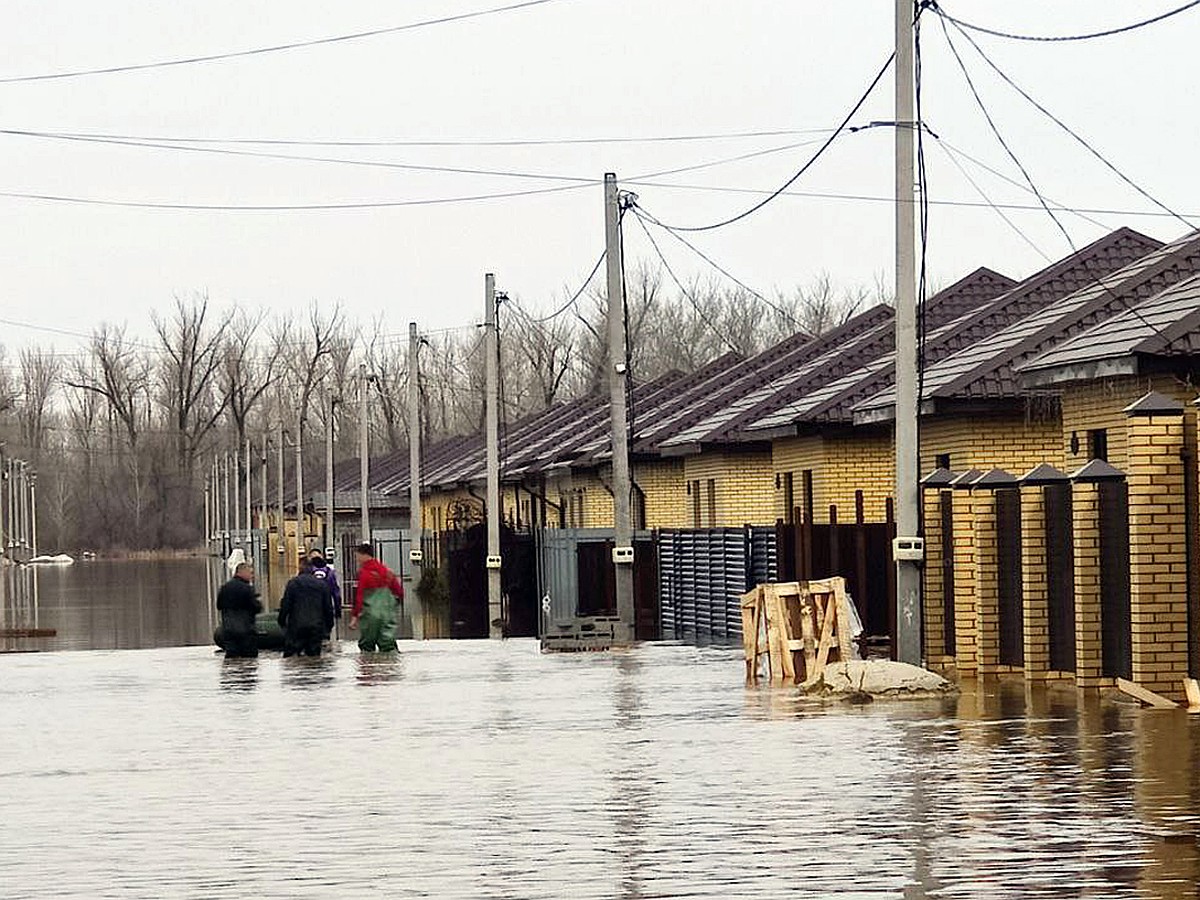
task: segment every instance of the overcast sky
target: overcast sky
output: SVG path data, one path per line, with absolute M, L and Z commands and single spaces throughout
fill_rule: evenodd
M 831 128 L 849 109 L 892 50 L 892 4 L 886 0 L 559 0 L 532 8 L 349 42 L 188 66 L 53 81 L 0 83 L 0 128 L 171 137 L 331 140 L 482 140 L 639 137 Z M 149 311 L 194 291 L 279 311 L 339 301 L 356 320 L 385 316 L 388 331 L 455 326 L 479 319 L 484 272 L 532 308 L 548 309 L 587 274 L 603 246 L 602 188 L 586 185 L 554 193 L 472 202 L 347 211 L 165 211 L 0 198 L 0 316 L 14 321 L 87 333 L 103 319 L 147 333 Z M 1021 44 L 980 36 L 980 44 L 1002 68 L 1165 204 L 1200 221 L 1194 88 L 1199 9 L 1129 34 L 1073 44 Z M 361 0 L 351 3 L 281 0 L 163 3 L 152 0 L 11 0 L 0 7 L 0 78 L 209 54 L 378 28 L 499 5 L 502 0 Z M 0 190 L 113 200 L 230 205 L 308 204 L 437 199 L 565 186 L 571 182 L 241 157 L 0 135 Z M 847 286 L 892 279 L 892 211 L 885 201 L 785 196 L 735 226 L 694 237 L 695 243 L 744 282 L 764 292 L 806 282 L 822 271 Z M 1011 92 L 960 38 L 959 48 L 997 124 L 1044 193 L 1065 205 L 1118 211 L 1061 220 L 1079 244 L 1123 223 L 1165 240 L 1185 231 L 1177 219 L 1134 214 L 1158 211 Z M 237 149 L 598 179 L 609 169 L 623 179 L 818 139 L 812 133 L 718 140 L 554 146 L 421 148 L 239 147 Z M 932 278 L 944 284 L 983 264 L 1019 278 L 1071 251 L 1061 232 L 1040 210 L 1007 211 L 1037 250 L 987 207 L 933 206 L 929 249 Z M 701 224 L 734 214 L 759 197 L 710 188 L 767 190 L 786 180 L 816 148 L 805 146 L 632 185 L 645 209 L 673 224 Z M 1020 180 L 975 105 L 932 15 L 923 34 L 925 119 L 939 138 Z M 1009 0 L 1003 4 L 946 0 L 946 10 L 984 25 L 1040 35 L 1093 31 L 1166 10 L 1179 1 Z M 794 190 L 886 199 L 892 191 L 892 134 L 879 128 L 842 137 Z M 937 145 L 928 148 L 931 199 L 979 202 L 979 195 Z M 967 162 L 961 163 L 997 203 L 1037 204 L 1030 195 Z M 78 340 L 5 324 L 2 342 L 12 349 L 34 341 L 70 349 Z M 890 74 L 853 123 L 892 118 Z M 703 262 L 665 236 L 659 242 L 678 273 L 709 273 Z M 633 260 L 653 254 L 637 227 L 628 228 L 627 253 Z

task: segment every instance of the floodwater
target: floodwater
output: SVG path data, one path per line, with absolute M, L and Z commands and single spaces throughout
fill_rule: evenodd
M 204 644 L 209 643 L 215 626 L 212 602 L 220 573 L 217 564 L 205 558 L 158 560 L 109 560 L 81 561 L 69 566 L 4 567 L 0 572 L 0 629 L 53 629 L 58 633 L 52 638 L 0 638 L 0 650 L 135 649 Z
M 1073 691 L 1027 693 L 1022 684 L 992 685 L 947 701 L 821 706 L 802 704 L 790 690 L 742 687 L 742 663 L 732 651 L 649 644 L 626 652 L 542 656 L 533 641 L 404 643 L 399 657 L 364 657 L 348 642 L 321 659 L 225 660 L 207 647 L 0 655 L 0 898 L 397 898 L 922 897 L 1195 898 L 1200 877 L 1200 721 L 1184 713 L 1078 701 Z M 202 613 L 177 619 L 198 626 Z

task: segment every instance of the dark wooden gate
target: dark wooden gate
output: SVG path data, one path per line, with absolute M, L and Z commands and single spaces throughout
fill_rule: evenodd
M 1132 651 L 1130 585 L 1130 560 L 1128 510 L 1128 489 L 1125 481 L 1105 481 L 1099 483 L 1099 527 L 1102 672 L 1107 677 L 1132 678 Z
M 887 500 L 885 522 L 865 522 L 862 492 L 856 494 L 854 522 L 839 521 L 839 508 L 835 505 L 829 507 L 829 524 L 815 524 L 808 509 L 795 511 L 795 524 L 777 523 L 777 541 L 781 581 L 804 581 L 840 575 L 845 578 L 869 643 L 882 650 L 895 647 L 895 573 L 892 555 L 892 543 L 895 533 L 892 501 Z
M 954 576 L 954 544 L 953 495 L 952 491 L 940 491 L 939 496 L 939 506 L 941 525 L 941 563 L 943 606 L 943 640 L 944 652 L 949 656 L 956 656 L 956 634 Z
M 490 630 L 487 583 L 487 533 L 485 524 L 478 524 L 464 530 L 447 533 L 446 548 L 448 586 L 450 594 L 450 631 L 453 638 L 487 638 Z M 535 550 L 532 535 L 503 526 L 501 530 L 503 633 L 510 637 L 536 637 L 538 624 L 538 600 Z
M 1075 611 L 1072 497 L 1072 489 L 1069 483 L 1046 485 L 1043 489 L 1048 618 L 1049 666 L 1052 671 L 1076 672 Z
M 1019 489 L 1001 489 L 996 491 L 997 585 L 999 648 L 999 664 L 1018 667 L 1024 665 L 1023 602 L 1021 535 L 1021 498 Z
M 617 616 L 615 568 L 612 558 L 613 540 L 601 541 L 581 541 L 577 547 L 578 581 L 578 615 L 583 616 Z M 635 636 L 637 640 L 660 640 L 657 549 L 654 540 L 636 540 L 634 544 L 634 592 Z

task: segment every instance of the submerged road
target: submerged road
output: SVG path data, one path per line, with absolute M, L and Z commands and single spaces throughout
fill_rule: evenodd
M 404 645 L 399 658 L 361 658 L 351 643 L 321 660 L 225 661 L 207 648 L 0 655 L 0 898 L 360 898 L 369 896 L 470 898 L 845 897 L 1195 897 L 1200 873 L 1200 721 L 1184 714 L 1078 702 L 1074 691 L 1026 694 L 1022 685 L 994 687 L 953 700 L 823 707 L 801 704 L 789 690 L 743 689 L 737 653 L 660 645 L 614 654 L 540 655 L 534 642 L 442 642 Z

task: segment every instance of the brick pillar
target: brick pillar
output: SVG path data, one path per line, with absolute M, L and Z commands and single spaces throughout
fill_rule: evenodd
M 1102 658 L 1099 539 L 1099 485 L 1094 482 L 1077 482 L 1073 490 L 1073 524 L 1076 636 L 1076 685 L 1085 688 L 1096 688 L 1108 682 L 1102 676 Z
M 1023 624 L 1025 675 L 1030 680 L 1043 680 L 1049 675 L 1049 615 L 1046 552 L 1046 540 L 1044 488 L 1039 485 L 1021 487 Z
M 944 641 L 944 610 L 942 536 L 940 505 L 940 492 L 936 489 L 925 489 L 923 495 L 925 552 L 923 598 L 925 646 L 924 655 L 930 665 L 947 663 Z
M 976 597 L 976 560 L 973 497 L 970 491 L 959 489 L 953 494 L 953 514 L 955 525 L 954 564 L 954 588 L 956 667 L 960 675 L 974 676 L 978 670 L 978 631 Z
M 1130 406 L 1127 424 L 1130 550 L 1130 595 L 1132 634 L 1132 672 L 1135 683 L 1177 700 L 1183 698 L 1182 679 L 1188 675 L 1188 645 L 1187 522 L 1182 452 L 1184 448 L 1184 417 L 1181 403 L 1176 412 L 1160 404 L 1145 413 L 1143 400 Z
M 972 515 L 975 549 L 975 594 L 977 613 L 977 636 L 978 670 L 980 674 L 995 674 L 999 668 L 999 622 L 996 505 L 994 491 L 984 489 L 973 492 Z

